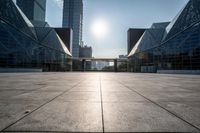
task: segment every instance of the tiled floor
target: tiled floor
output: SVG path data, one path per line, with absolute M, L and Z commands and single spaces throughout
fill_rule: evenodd
M 0 73 L 0 131 L 3 132 L 200 132 L 200 76 L 196 75 L 181 75 L 159 74 L 146 74 L 124 73 Z

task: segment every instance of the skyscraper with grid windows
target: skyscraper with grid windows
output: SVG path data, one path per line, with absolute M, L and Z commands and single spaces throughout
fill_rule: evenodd
M 64 0 L 63 7 L 63 27 L 67 28 L 71 28 L 73 31 L 73 36 L 72 49 L 71 53 L 72 52 L 73 57 L 79 57 L 79 46 L 82 45 L 82 35 L 83 17 L 83 1 L 81 0 Z

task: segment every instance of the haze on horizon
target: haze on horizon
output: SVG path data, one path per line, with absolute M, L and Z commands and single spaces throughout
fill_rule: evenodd
M 159 22 L 166 22 L 171 21 L 184 6 L 188 1 L 188 0 L 144 0 L 83 0 L 84 4 L 83 32 L 83 40 L 85 45 L 92 46 L 93 50 L 93 57 L 118 57 L 118 55 L 127 55 L 127 30 L 130 28 L 149 28 L 152 23 Z M 62 27 L 62 0 L 47 0 L 47 11 L 46 20 L 51 26 L 56 27 Z M 95 22 L 98 23 L 95 31 L 94 29 Z M 98 22 L 98 20 L 103 21 L 103 25 L 102 22 Z M 98 24 L 102 26 L 99 28 Z M 94 33 L 96 32 L 100 32 L 102 33 Z M 104 31 L 101 29 L 104 28 Z M 101 30 L 97 31 L 96 30 Z

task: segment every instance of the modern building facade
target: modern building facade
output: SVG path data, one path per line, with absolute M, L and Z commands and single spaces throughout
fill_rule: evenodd
M 151 28 L 146 30 L 145 31 L 129 54 L 129 59 L 132 63 L 132 70 L 136 72 L 149 72 L 184 73 L 199 73 L 200 67 L 200 0 L 190 0 L 174 19 L 169 23 L 159 23 L 153 24 Z
M 70 59 L 71 55 L 69 51 L 63 42 L 54 29 L 55 28 L 48 27 L 48 25 L 45 21 L 42 26 L 35 27 L 17 6 L 12 0 L 0 0 L 0 58 L 0 68 L 34 68 L 41 69 L 44 71 L 64 71 L 68 69 Z
M 72 53 L 73 57 L 79 57 L 79 47 L 82 43 L 82 34 L 83 16 L 83 1 L 81 0 L 64 0 L 63 9 L 63 27 L 66 28 L 71 28 L 73 31 L 73 38 L 72 49 Z
M 72 46 L 73 34 L 72 29 L 68 28 L 54 28 L 56 32 L 62 40 L 66 46 L 70 51 L 71 53 L 72 51 Z
M 130 53 L 132 49 L 135 45 L 142 35 L 144 33 L 145 29 L 136 29 L 130 28 L 127 33 L 127 37 L 128 35 L 127 40 L 127 54 L 129 54 Z
M 17 2 L 16 0 L 17 4 L 19 7 L 23 12 L 29 20 L 34 21 L 43 21 L 43 22 L 45 21 L 46 7 L 46 0 L 17 0 Z

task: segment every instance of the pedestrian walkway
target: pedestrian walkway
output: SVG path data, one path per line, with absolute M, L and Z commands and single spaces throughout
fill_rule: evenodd
M 0 74 L 0 131 L 5 132 L 200 132 L 200 76 L 196 75 L 181 75 L 159 74 L 146 74 L 124 73 L 83 73 L 4 73 Z

